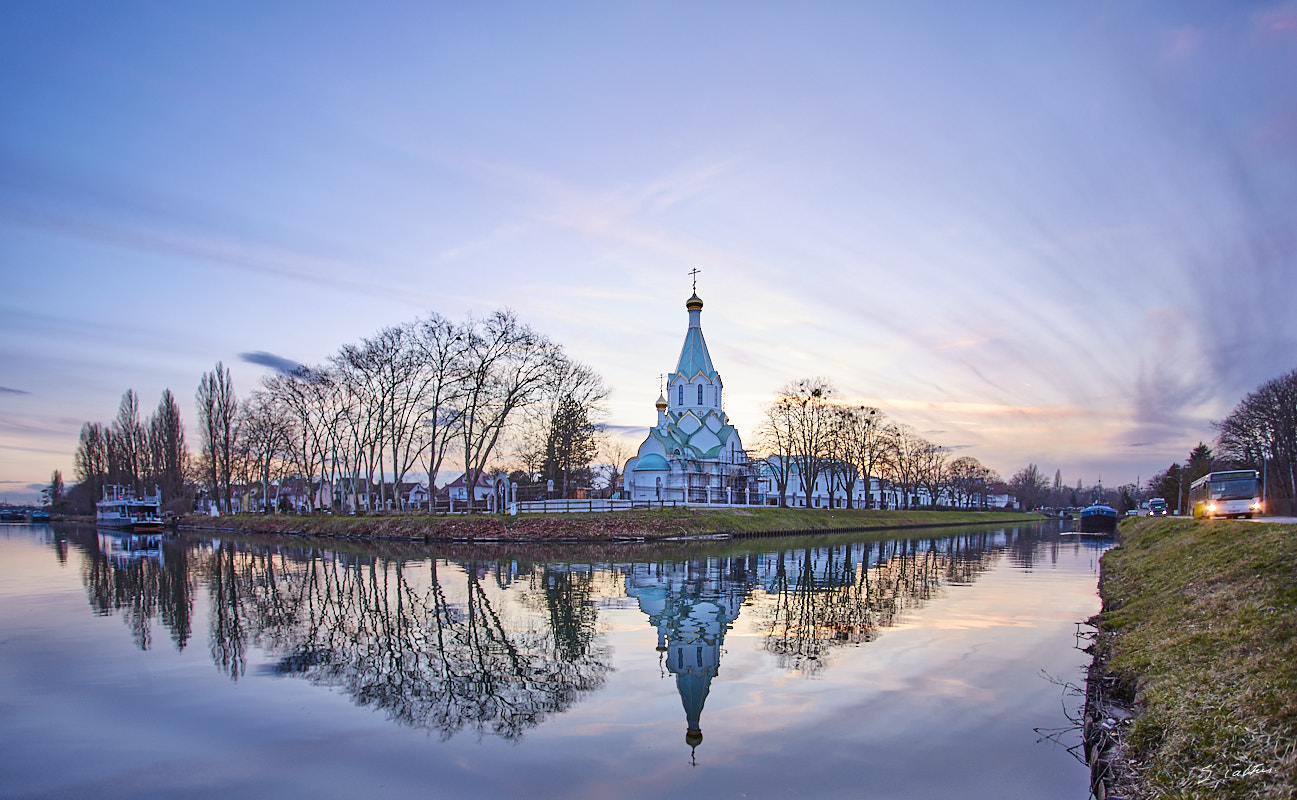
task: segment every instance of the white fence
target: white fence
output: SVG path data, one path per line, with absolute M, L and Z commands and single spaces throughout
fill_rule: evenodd
M 556 500 L 520 502 L 516 504 L 518 513 L 559 513 L 600 512 L 673 507 L 684 505 L 684 503 L 675 501 L 637 501 L 618 499 L 560 499 Z

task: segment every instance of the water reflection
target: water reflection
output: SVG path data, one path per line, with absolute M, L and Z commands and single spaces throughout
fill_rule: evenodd
M 83 550 L 82 575 L 91 608 L 101 617 L 119 612 L 126 622 L 135 643 L 142 651 L 152 647 L 152 627 L 155 619 L 160 620 L 178 649 L 184 649 L 191 633 L 192 581 L 187 565 L 186 548 L 157 534 L 141 535 L 88 531 L 80 531 L 70 539 Z M 61 560 L 65 562 L 68 540 L 59 535 L 54 541 Z
M 950 586 L 972 583 L 1005 554 L 1021 569 L 1031 569 L 1043 535 L 1058 547 L 1059 534 L 1038 529 L 980 530 L 924 539 L 866 542 L 848 539 L 733 543 L 640 549 L 624 561 L 604 560 L 600 549 L 546 550 L 544 562 L 502 549 L 460 549 L 429 557 L 425 549 L 397 546 L 344 550 L 283 539 L 210 539 L 169 536 L 147 542 L 76 529 L 56 532 L 49 541 L 61 561 L 72 547 L 82 553 L 82 578 L 91 607 L 98 615 L 120 614 L 140 650 L 153 648 L 153 627 L 160 622 L 178 651 L 188 646 L 196 613 L 206 613 L 210 660 L 232 681 L 253 674 L 298 679 L 338 690 L 358 705 L 380 709 L 393 721 L 447 738 L 461 732 L 512 740 L 604 685 L 614 660 L 600 618 L 607 610 L 636 606 L 656 633 L 658 658 L 679 692 L 690 750 L 702 743 L 702 715 L 712 684 L 720 675 L 725 636 L 744 614 L 760 634 L 762 646 L 782 671 L 814 677 L 831 668 L 840 649 L 863 645 Z

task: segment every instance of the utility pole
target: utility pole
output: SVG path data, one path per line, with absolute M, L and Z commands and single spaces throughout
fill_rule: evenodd
M 1183 498 L 1183 476 L 1184 468 L 1182 467 L 1179 472 L 1179 486 L 1177 498 L 1177 516 L 1183 516 L 1184 507 Z

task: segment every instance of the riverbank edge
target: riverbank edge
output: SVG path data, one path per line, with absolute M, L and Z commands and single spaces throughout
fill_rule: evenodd
M 1260 524 L 1185 520 L 1180 518 L 1142 519 L 1123 521 L 1118 531 L 1118 545 L 1101 559 L 1099 586 L 1101 612 L 1087 621 L 1095 630 L 1087 672 L 1081 724 L 1084 756 L 1091 770 L 1091 790 L 1096 800 L 1131 800 L 1164 795 L 1164 787 L 1149 779 L 1150 754 L 1140 751 L 1134 740 L 1149 741 L 1148 727 L 1157 727 L 1155 740 L 1192 739 L 1198 719 L 1163 712 L 1151 721 L 1148 706 L 1150 693 L 1192 696 L 1196 689 L 1163 664 L 1186 660 L 1181 625 L 1193 636 L 1197 621 L 1185 613 L 1169 631 L 1163 619 L 1153 619 L 1168 610 L 1194 605 L 1185 595 L 1196 586 L 1176 576 L 1168 580 L 1164 574 L 1153 574 L 1157 560 L 1122 559 L 1115 552 L 1124 547 L 1171 550 L 1181 563 L 1205 562 L 1219 571 L 1214 576 L 1235 595 L 1253 595 L 1256 589 L 1251 577 L 1274 586 L 1293 585 L 1293 554 L 1271 561 L 1255 559 L 1249 551 L 1239 555 L 1231 570 L 1219 570 L 1220 538 L 1233 532 L 1252 540 L 1263 531 L 1297 539 L 1297 525 L 1266 524 L 1264 528 L 1225 528 L 1219 526 Z M 1238 654 L 1215 642 L 1191 654 L 1195 661 L 1208 660 L 1211 671 L 1222 677 L 1237 669 Z M 1241 646 L 1251 660 L 1292 663 L 1292 651 L 1251 637 Z M 1125 646 L 1125 632 L 1136 630 L 1146 651 L 1149 634 L 1139 630 L 1145 626 L 1152 631 L 1163 665 L 1150 659 L 1142 668 L 1130 666 L 1143 655 Z M 1187 781 L 1191 771 L 1207 774 L 1226 772 L 1236 765 L 1204 755 L 1197 763 L 1185 764 L 1181 781 Z M 1238 694 L 1227 711 L 1245 719 L 1255 719 L 1258 711 Z M 1244 635 L 1228 630 L 1216 633 L 1216 642 L 1242 639 Z M 1142 587 L 1139 598 L 1125 597 L 1131 586 Z M 1272 797 L 1246 791 L 1229 797 Z M 1293 772 L 1291 748 L 1284 768 Z M 1114 668 L 1113 659 L 1123 660 L 1122 668 Z M 1144 731 L 1135 731 L 1141 722 L 1149 722 Z M 1210 796 L 1226 796 L 1209 789 Z M 1157 765 L 1165 776 L 1166 764 Z
M 1127 800 L 1129 790 L 1136 788 L 1134 763 L 1124 738 L 1136 713 L 1135 705 L 1127 699 L 1130 694 L 1128 687 L 1119 686 L 1120 679 L 1107 668 L 1116 633 L 1103 627 L 1102 616 L 1108 605 L 1104 590 L 1105 559 L 1101 559 L 1098 589 L 1101 600 L 1101 611 L 1086 622 L 1096 630 L 1090 649 L 1093 658 L 1087 668 L 1081 726 L 1084 758 L 1089 767 L 1091 792 L 1094 800 Z M 1119 547 L 1133 527 L 1131 523 L 1118 526 L 1117 541 Z
M 1097 800 L 1127 800 L 1129 791 L 1135 782 L 1136 770 L 1124 737 L 1136 712 L 1134 704 L 1124 700 L 1116 689 L 1118 678 L 1107 671 L 1105 649 L 1101 644 L 1104 634 L 1101 630 L 1096 636 L 1093 658 L 1086 671 L 1085 699 L 1082 718 L 1082 733 L 1084 758 L 1089 767 L 1092 796 Z M 1091 624 L 1097 624 L 1096 617 L 1091 619 Z
M 179 518 L 176 526 L 183 530 L 307 536 L 355 540 L 445 543 L 637 542 L 778 537 L 883 530 L 914 529 L 1004 524 L 1032 524 L 1047 519 L 1039 514 L 1012 512 L 909 511 L 788 509 L 682 509 L 529 515 L 509 519 L 485 514 L 451 518 L 425 515 L 385 515 L 350 517 L 263 515 L 237 515 L 217 517 L 190 516 Z

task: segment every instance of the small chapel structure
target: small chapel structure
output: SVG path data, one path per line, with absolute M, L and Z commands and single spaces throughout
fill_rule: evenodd
M 686 302 L 688 323 L 683 346 L 675 370 L 665 376 L 665 385 L 656 402 L 657 424 L 649 430 L 635 457 L 628 460 L 624 469 L 626 495 L 633 501 L 671 501 L 695 503 L 759 503 L 755 474 L 737 431 L 729 423 L 724 410 L 723 382 L 710 357 L 700 323 L 703 301 L 697 296 L 696 289 Z

